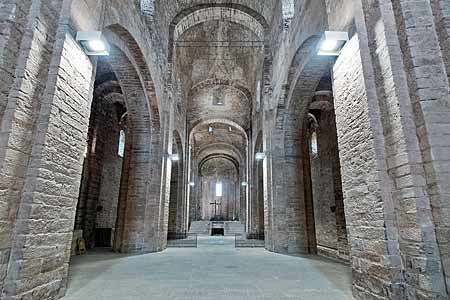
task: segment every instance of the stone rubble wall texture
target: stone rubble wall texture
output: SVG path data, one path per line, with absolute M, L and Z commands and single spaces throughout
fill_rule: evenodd
M 403 62 L 406 67 L 408 85 L 414 123 L 417 129 L 418 144 L 417 148 L 421 151 L 421 160 L 420 181 L 411 184 L 427 186 L 420 191 L 420 196 L 426 190 L 426 199 L 428 203 L 426 215 L 419 211 L 418 217 L 424 224 L 426 231 L 423 238 L 429 248 L 436 239 L 438 248 L 428 263 L 435 267 L 434 271 L 438 272 L 442 265 L 447 285 L 447 293 L 450 292 L 450 182 L 449 178 L 450 148 L 449 130 L 450 126 L 450 104 L 448 64 L 445 60 L 448 56 L 440 46 L 447 41 L 440 42 L 440 37 L 429 1 L 418 1 L 415 6 L 411 6 L 407 1 L 393 1 L 393 7 L 396 20 L 402 30 L 399 37 L 401 50 L 403 54 Z M 424 279 L 419 276 L 419 282 L 426 280 L 432 281 L 432 291 L 437 294 L 444 294 L 445 284 L 440 285 L 438 275 L 428 279 Z M 434 220 L 435 227 L 428 224 Z M 429 205 L 432 216 L 428 216 Z M 425 40 L 427 47 L 422 47 Z M 440 262 L 439 255 L 443 258 Z M 418 18 L 422 22 L 416 22 Z
M 16 19 L 11 15 L 8 23 L 3 28 L 22 32 L 22 34 L 14 35 L 2 35 L 0 39 L 5 42 L 2 49 L 2 84 L 8 84 L 9 91 L 7 97 L 2 94 L 2 101 L 8 102 L 7 110 L 2 111 L 2 122 L 0 132 L 1 141 L 0 160 L 0 189 L 1 193 L 0 204 L 1 208 L 0 247 L 0 280 L 2 287 L 5 280 L 10 256 L 13 254 L 11 250 L 14 239 L 15 226 L 20 203 L 21 193 L 25 186 L 27 170 L 27 163 L 30 158 L 36 130 L 38 113 L 43 102 L 43 93 L 47 80 L 57 27 L 57 23 L 61 10 L 61 5 L 50 6 L 47 1 L 31 4 L 24 1 L 14 3 L 10 2 L 6 4 L 18 14 Z M 3 77 L 3 71 L 8 72 L 8 66 L 6 60 L 15 64 L 12 54 L 17 60 L 16 69 L 9 72 L 18 75 L 14 78 L 7 76 Z M 61 56 L 61 49 L 56 49 L 57 53 L 56 57 Z M 54 89 L 55 81 L 53 77 L 53 82 L 48 87 Z M 2 9 L 2 15 L 8 11 Z M 19 46 L 21 50 L 17 52 Z M 25 20 L 24 15 L 28 16 Z
M 333 86 L 342 174 L 345 210 L 351 250 L 354 286 L 354 291 L 358 298 L 385 298 L 400 299 L 396 292 L 398 278 L 401 274 L 401 264 L 396 233 L 391 215 L 392 209 L 389 204 L 390 197 L 385 185 L 387 183 L 380 173 L 381 163 L 377 161 L 381 155 L 377 150 L 381 145 L 380 124 L 376 124 L 378 115 L 376 111 L 368 111 L 374 107 L 368 101 L 368 96 L 365 85 L 358 38 L 354 37 L 345 48 L 334 66 Z M 382 199 L 387 194 L 387 199 Z
M 7 105 L 9 89 L 15 78 L 15 67 L 18 62 L 20 45 L 27 23 L 27 14 L 30 8 L 31 1 L 5 0 L 0 3 L 0 123 L 2 119 Z
M 366 62 L 372 59 L 373 71 L 377 79 L 377 89 L 381 112 L 381 119 L 384 132 L 387 172 L 393 183 L 392 193 L 398 232 L 399 244 L 406 275 L 404 285 L 406 295 L 414 294 L 418 297 L 433 297 L 445 299 L 448 295 L 444 276 L 448 246 L 448 201 L 444 200 L 447 194 L 448 181 L 447 170 L 441 170 L 448 158 L 448 142 L 442 129 L 447 122 L 442 120 L 448 120 L 449 107 L 448 80 L 442 60 L 431 8 L 429 1 L 417 1 L 414 6 L 401 0 L 391 3 L 382 3 L 370 11 L 366 10 L 365 15 L 369 39 L 375 40 L 378 45 L 376 50 L 369 46 L 371 58 L 367 57 Z M 362 3 L 364 9 L 373 4 Z M 423 47 L 424 40 L 427 44 L 426 51 Z M 374 27 L 376 21 L 380 26 Z
M 59 25 L 56 37 L 56 41 L 49 69 L 46 88 L 41 99 L 41 103 L 29 166 L 27 171 L 14 231 L 14 236 L 9 265 L 2 296 L 6 299 L 40 298 L 45 299 L 57 296 L 67 277 L 74 217 L 81 174 L 81 158 L 84 151 L 88 122 L 91 85 L 93 71 L 92 66 L 78 44 L 65 31 L 65 25 Z M 68 9 L 64 6 L 63 11 Z

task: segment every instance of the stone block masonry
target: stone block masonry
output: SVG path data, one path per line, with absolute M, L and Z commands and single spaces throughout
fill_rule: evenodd
M 29 166 L 26 176 L 14 231 L 14 237 L 3 295 L 6 299 L 22 299 L 26 297 L 38 299 L 56 298 L 64 284 L 67 276 L 74 220 L 82 165 L 80 159 L 85 148 L 90 103 L 91 85 L 93 70 L 91 63 L 73 37 L 65 32 L 65 25 L 58 29 L 57 40 L 50 65 L 48 81 L 42 98 Z

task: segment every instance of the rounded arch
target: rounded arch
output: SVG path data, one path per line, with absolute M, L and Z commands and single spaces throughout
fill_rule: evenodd
M 148 104 L 149 111 L 151 115 L 152 131 L 156 133 L 160 133 L 160 113 L 155 91 L 155 86 L 151 74 L 139 45 L 129 31 L 121 25 L 116 23 L 117 24 L 111 24 L 104 28 L 104 33 L 107 40 L 123 52 L 137 71 L 138 76 L 144 89 L 144 91 Z
M 247 28 L 251 31 L 262 41 L 264 37 L 264 29 L 261 23 L 250 15 L 240 10 L 230 7 L 210 7 L 199 9 L 184 17 L 176 24 L 174 31 L 174 39 L 175 41 L 182 37 L 188 29 L 204 22 L 222 20 L 225 18 L 230 22 L 238 24 Z
M 172 161 L 171 165 L 170 182 L 169 205 L 169 209 L 167 221 L 168 222 L 167 227 L 168 232 L 167 239 L 177 238 L 175 234 L 185 232 L 185 220 L 186 216 L 185 211 L 186 209 L 184 200 L 184 170 L 185 166 L 184 159 L 184 155 L 182 141 L 179 131 L 176 129 L 172 131 L 172 154 L 177 154 L 179 158 L 177 161 Z
M 114 76 L 114 81 L 106 81 L 99 84 L 95 87 L 94 92 L 94 97 L 97 97 L 101 95 L 110 94 L 114 94 L 112 93 L 118 94 L 122 94 L 122 89 L 116 78 Z
M 245 136 L 246 141 L 248 141 L 248 137 L 247 133 L 240 125 L 235 122 L 231 120 L 225 119 L 209 119 L 205 120 L 199 120 L 193 123 L 192 129 L 190 130 L 189 135 L 189 140 L 191 144 L 193 141 L 193 134 L 195 133 L 196 129 L 200 127 L 205 125 L 218 124 L 223 124 L 234 127 L 235 128 Z
M 309 153 L 308 130 L 308 117 L 309 107 L 315 95 L 320 82 L 331 66 L 331 58 L 324 56 L 318 56 L 317 52 L 320 36 L 312 35 L 298 48 L 289 68 L 287 90 L 287 96 L 283 105 L 278 109 L 277 118 L 283 129 L 278 133 L 283 136 L 281 146 L 284 152 L 285 160 L 285 172 L 293 175 L 285 184 L 286 192 L 285 196 L 297 208 L 289 213 L 294 225 L 289 235 L 292 240 L 292 245 L 288 245 L 288 251 L 297 251 L 314 254 L 317 250 L 312 198 L 309 156 L 304 154 Z M 295 240 L 304 240 L 303 244 L 296 244 Z
M 193 97 L 195 95 L 201 91 L 208 88 L 215 86 L 228 86 L 238 91 L 251 103 L 252 97 L 253 99 L 251 92 L 246 88 L 244 83 L 241 83 L 237 81 L 231 80 L 225 80 L 214 78 L 212 79 L 208 79 L 198 83 L 191 88 L 189 98 Z
M 286 88 L 287 92 L 287 96 L 285 100 L 284 106 L 289 109 L 293 109 L 296 105 L 301 104 L 298 100 L 303 99 L 306 97 L 312 98 L 321 79 L 331 65 L 331 59 L 326 56 L 321 56 L 317 55 L 318 44 L 319 44 L 321 38 L 317 34 L 310 37 L 298 48 L 289 68 Z
M 195 5 L 185 9 L 176 15 L 173 19 L 169 27 L 169 33 L 167 55 L 168 70 L 167 77 L 170 86 L 172 85 L 174 50 L 174 45 L 177 37 L 175 34 L 178 24 L 185 18 L 190 15 L 194 14 L 198 11 L 206 9 L 219 10 L 222 8 L 227 8 L 242 12 L 251 17 L 255 21 L 260 24 L 263 29 L 264 54 L 263 71 L 262 77 L 263 83 L 263 87 L 260 92 L 266 91 L 271 84 L 270 67 L 272 62 L 271 39 L 270 41 L 271 33 L 271 29 L 265 17 L 255 10 L 248 6 L 236 3 L 204 3 Z M 190 23 L 184 30 L 186 30 L 195 25 Z M 252 21 L 252 25 L 256 23 Z M 246 27 L 252 30 L 247 25 Z
M 221 8 L 226 8 L 231 9 L 242 12 L 249 16 L 253 19 L 260 24 L 264 31 L 265 46 L 269 47 L 269 42 L 268 38 L 270 30 L 270 28 L 265 18 L 260 14 L 256 11 L 249 7 L 241 4 L 231 3 L 203 3 L 187 8 L 176 15 L 172 21 L 169 27 L 169 34 L 168 57 L 168 62 L 169 64 L 173 63 L 173 55 L 174 43 L 177 37 L 176 33 L 176 29 L 178 25 L 184 19 L 190 15 L 194 15 L 197 11 L 201 11 L 207 9 L 219 11 L 219 16 Z M 193 26 L 197 24 L 188 24 L 184 29 L 184 31 Z
M 224 143 L 215 143 L 209 145 L 205 147 L 199 152 L 197 156 L 197 160 L 200 162 L 201 161 L 206 157 L 212 155 L 218 155 L 223 154 L 232 157 L 242 165 L 243 163 L 243 158 L 241 153 L 238 148 L 230 144 Z
M 215 154 L 211 154 L 203 158 L 199 163 L 199 172 L 201 176 L 202 174 L 202 168 L 204 164 L 211 160 L 220 158 L 223 159 L 230 161 L 234 166 L 239 177 L 239 165 L 240 167 L 239 161 L 238 161 L 232 156 L 227 154 L 221 153 L 217 153 Z

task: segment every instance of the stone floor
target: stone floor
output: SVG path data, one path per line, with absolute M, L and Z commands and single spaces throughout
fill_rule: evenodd
M 167 300 L 244 300 L 351 300 L 351 271 L 349 267 L 317 257 L 298 257 L 275 254 L 261 249 L 234 249 L 234 239 L 219 237 L 199 237 L 199 248 L 187 249 L 178 249 L 172 248 L 160 253 L 136 256 L 127 256 L 99 251 L 82 256 L 73 257 L 68 291 L 65 300 Z

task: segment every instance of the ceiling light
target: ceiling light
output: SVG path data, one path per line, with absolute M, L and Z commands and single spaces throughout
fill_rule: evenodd
M 322 39 L 319 45 L 319 50 L 318 55 L 329 56 L 338 56 L 343 47 L 349 39 L 348 32 L 332 31 L 325 31 Z
M 86 45 L 87 45 L 88 50 L 92 52 L 103 52 L 107 50 L 106 47 L 106 46 L 103 41 L 99 40 L 91 40 L 93 41 L 88 41 Z
M 266 158 L 266 154 L 263 152 L 258 152 L 257 154 L 256 152 L 255 159 L 258 161 L 260 161 L 265 159 Z
M 106 40 L 103 36 L 102 32 L 98 31 L 88 31 L 86 32 L 78 32 L 76 38 L 76 39 L 81 45 L 84 49 L 87 55 L 92 56 L 102 56 L 109 55 L 109 45 Z
M 332 51 L 336 51 L 337 45 L 338 47 L 338 42 L 335 40 L 325 40 L 322 42 L 321 49 L 323 51 L 328 51 L 326 52 Z

